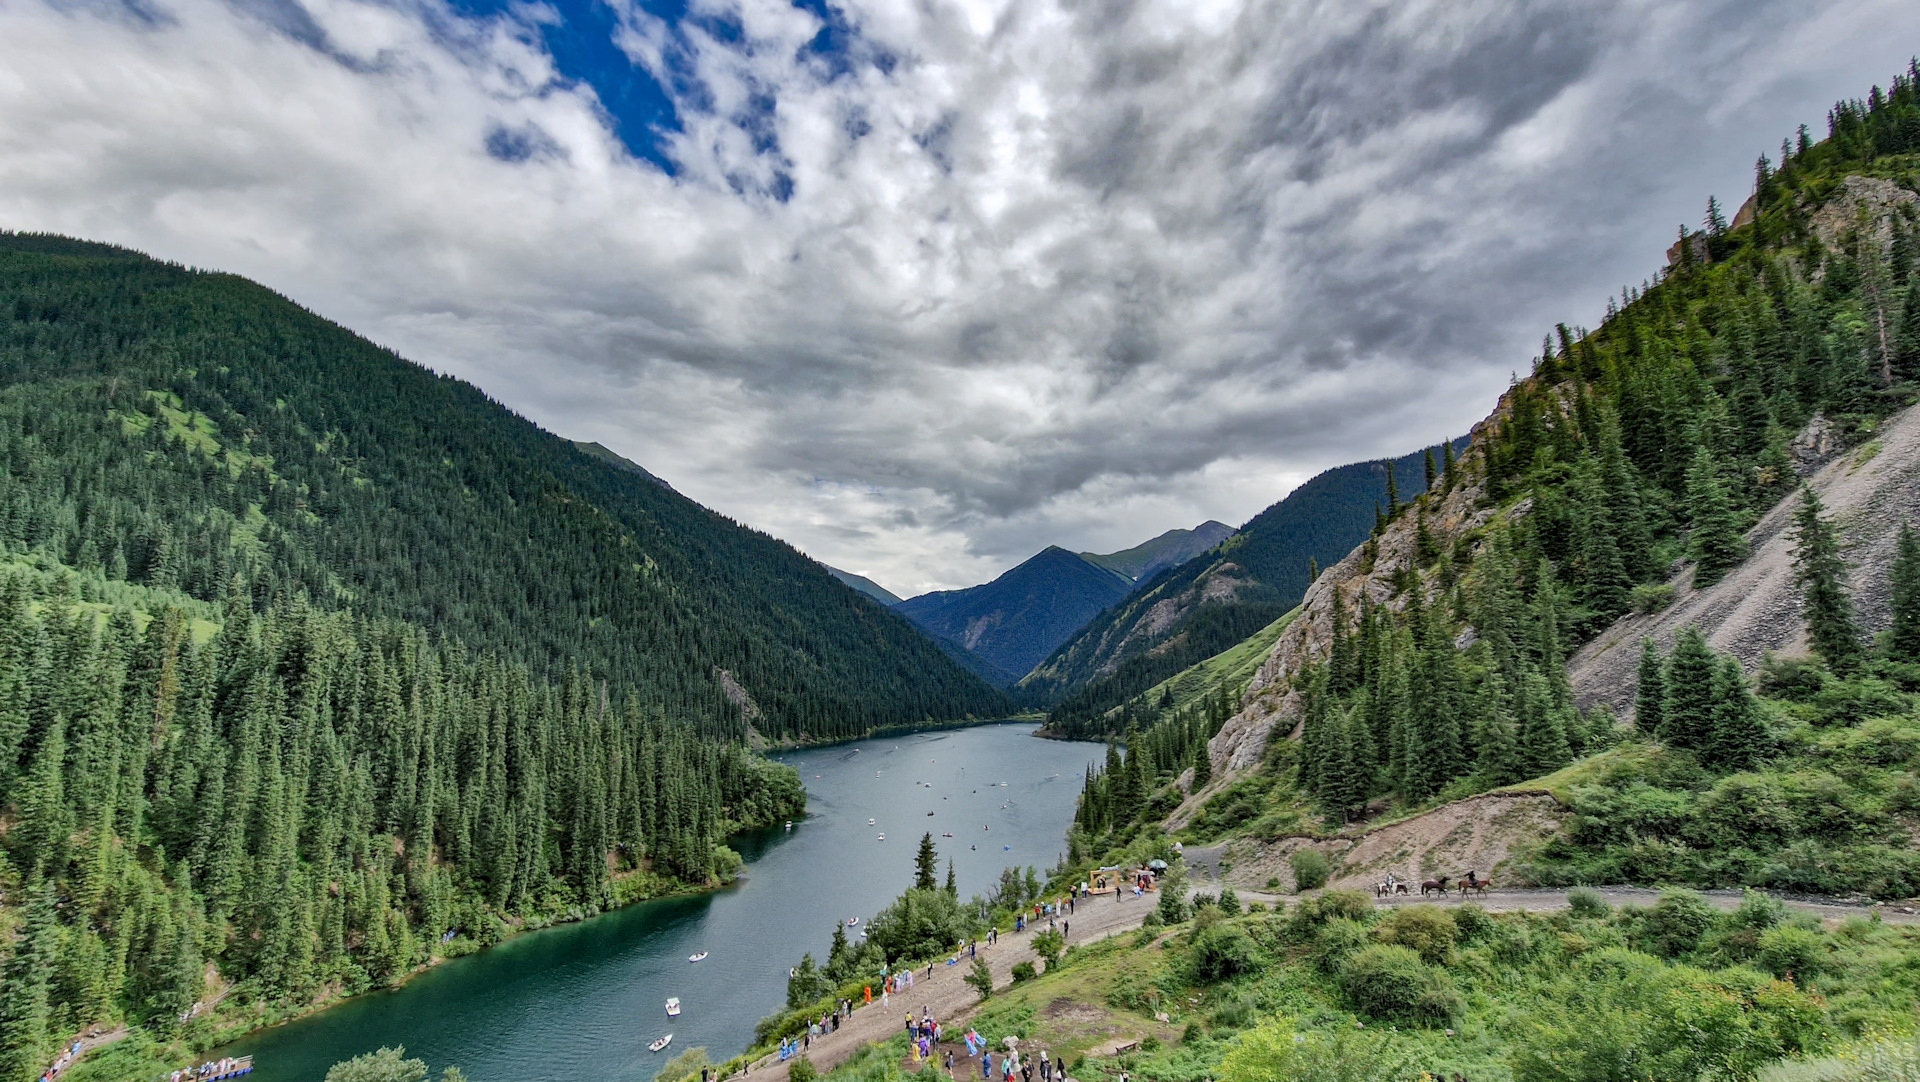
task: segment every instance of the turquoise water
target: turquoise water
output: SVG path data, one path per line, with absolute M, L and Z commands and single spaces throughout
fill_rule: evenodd
M 910 883 L 918 839 L 931 830 L 944 863 L 952 856 L 962 896 L 987 891 L 1006 864 L 1050 868 L 1060 856 L 1085 768 L 1105 755 L 1101 745 L 1035 739 L 1029 722 L 896 737 L 776 756 L 799 769 L 809 792 L 809 815 L 789 832 L 776 829 L 740 836 L 732 842 L 748 863 L 740 884 L 711 894 L 639 904 L 592 920 L 530 933 L 490 950 L 439 966 L 396 991 L 360 997 L 311 1017 L 250 1036 L 218 1054 L 255 1054 L 257 1082 L 320 1082 L 330 1064 L 385 1045 L 401 1045 L 433 1066 L 457 1065 L 475 1082 L 565 1082 L 649 1079 L 672 1054 L 703 1045 L 717 1062 L 745 1049 L 758 1019 L 784 1006 L 786 973 L 805 950 L 824 960 L 836 920 L 868 918 Z M 647 1043 L 670 1031 L 675 1037 L 666 1053 L 649 1054 Z M 668 1020 L 662 1005 L 670 995 L 682 999 L 682 1017 Z M 710 956 L 696 965 L 686 958 L 704 949 Z

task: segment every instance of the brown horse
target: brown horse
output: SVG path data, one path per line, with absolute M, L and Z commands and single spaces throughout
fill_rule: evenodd
M 1469 890 L 1475 891 L 1482 896 L 1486 893 L 1490 885 L 1490 880 L 1479 878 L 1476 871 L 1470 871 L 1466 877 L 1459 881 L 1458 887 L 1462 897 L 1466 896 Z
M 1423 897 L 1434 891 L 1443 895 L 1447 893 L 1449 876 L 1441 875 L 1437 879 L 1421 881 L 1421 893 Z

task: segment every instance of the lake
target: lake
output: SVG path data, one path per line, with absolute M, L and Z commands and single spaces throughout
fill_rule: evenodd
M 1033 723 L 1005 723 L 866 741 L 774 756 L 800 770 L 809 794 L 809 815 L 789 832 L 776 828 L 738 836 L 731 843 L 748 862 L 738 885 L 702 895 L 641 903 L 594 919 L 531 933 L 424 973 L 398 990 L 362 996 L 304 1019 L 251 1035 L 217 1054 L 255 1054 L 257 1082 L 321 1082 L 330 1064 L 382 1046 L 402 1045 L 434 1069 L 457 1065 L 475 1082 L 581 1082 L 585 1080 L 649 1080 L 672 1054 L 703 1045 L 717 1062 L 746 1049 L 758 1019 L 783 1007 L 788 970 L 806 950 L 824 962 L 835 922 L 858 916 L 864 922 L 911 883 L 918 840 L 930 830 L 939 849 L 941 877 L 951 856 L 962 897 L 988 891 L 1006 865 L 1052 867 L 1060 857 L 1086 767 L 1105 758 L 1103 745 L 1035 739 Z M 675 1037 L 668 1051 L 650 1055 L 646 1044 L 670 1031 Z M 674 995 L 684 1004 L 681 1018 L 667 1019 L 663 1002 Z M 701 950 L 710 956 L 697 964 L 686 959 Z

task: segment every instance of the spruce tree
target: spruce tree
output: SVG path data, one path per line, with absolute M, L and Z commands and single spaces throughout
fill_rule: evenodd
M 1389 459 L 1385 465 L 1385 479 L 1387 504 L 1385 515 L 1386 519 L 1390 520 L 1397 516 L 1401 506 L 1393 462 Z
M 1680 631 L 1668 663 L 1664 682 L 1666 693 L 1660 739 L 1672 746 L 1696 751 L 1706 748 L 1711 737 L 1713 722 L 1715 659 L 1698 627 L 1690 625 Z
M 949 896 L 957 898 L 957 882 L 955 874 L 955 868 L 953 860 L 949 858 L 944 889 Z
M 1885 642 L 1886 655 L 1892 660 L 1910 663 L 1920 663 L 1920 537 L 1909 523 L 1903 523 L 1898 537 L 1895 560 L 1890 573 L 1891 623 Z
M 1206 742 L 1201 742 L 1196 747 L 1192 757 L 1193 772 L 1190 791 L 1197 792 L 1210 782 L 1212 774 L 1210 757 Z
M 1767 734 L 1757 706 L 1749 690 L 1745 675 L 1736 659 L 1726 656 L 1721 660 L 1714 677 L 1711 742 L 1704 758 L 1711 767 L 1728 771 L 1748 770 L 1759 761 L 1764 753 Z
M 934 890 L 937 886 L 937 854 L 931 833 L 927 832 L 923 834 L 915 860 L 915 875 L 914 888 L 921 890 Z
M 1647 636 L 1643 641 L 1639 665 L 1635 707 L 1635 726 L 1642 733 L 1650 737 L 1659 737 L 1664 726 L 1666 696 L 1665 675 L 1661 656 L 1653 639 Z
M 1696 563 L 1694 582 L 1696 588 L 1708 586 L 1718 581 L 1744 558 L 1744 543 L 1739 530 L 1736 510 L 1721 481 L 1716 460 L 1706 445 L 1702 444 L 1696 450 L 1686 475 L 1686 504 L 1690 522 L 1689 551 Z
M 56 916 L 53 884 L 47 880 L 28 886 L 29 900 L 20 933 L 0 972 L 0 1082 L 28 1082 L 39 1077 L 50 1058 L 51 1043 L 49 989 L 60 932 Z
M 1822 505 L 1811 487 L 1805 487 L 1796 517 L 1795 577 L 1803 589 L 1803 613 L 1813 648 L 1834 672 L 1844 674 L 1857 670 L 1864 654 L 1845 581 L 1846 567 L 1841 554 L 1838 536 L 1831 522 L 1822 517 Z

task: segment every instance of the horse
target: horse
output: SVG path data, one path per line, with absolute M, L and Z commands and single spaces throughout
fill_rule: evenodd
M 1431 892 L 1437 892 L 1443 895 L 1447 893 L 1449 876 L 1441 875 L 1437 879 L 1421 881 L 1421 896 L 1426 896 Z
M 1476 871 L 1470 871 L 1467 876 L 1460 881 L 1458 886 L 1461 896 L 1465 897 L 1470 889 L 1476 891 L 1482 895 L 1486 893 L 1490 884 L 1489 880 L 1479 878 Z
M 1410 895 L 1410 886 L 1404 881 L 1400 881 L 1395 884 L 1395 893 L 1402 895 Z

